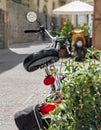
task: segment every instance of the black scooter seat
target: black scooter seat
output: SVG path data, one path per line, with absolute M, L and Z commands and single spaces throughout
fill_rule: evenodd
M 43 49 L 37 52 L 31 54 L 27 56 L 24 60 L 23 65 L 25 69 L 29 72 L 35 71 L 36 70 L 42 67 L 43 66 L 47 65 L 47 66 L 56 62 L 59 60 L 59 55 L 58 51 L 54 48 L 47 48 Z

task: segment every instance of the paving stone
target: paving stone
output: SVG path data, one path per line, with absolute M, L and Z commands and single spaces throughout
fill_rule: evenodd
M 28 43 L 22 44 L 18 44 L 10 46 L 10 48 L 6 49 L 1 49 L 0 52 L 0 130 L 17 130 L 17 128 L 14 121 L 14 113 L 25 108 L 31 105 L 35 105 L 41 101 L 45 99 L 45 97 L 49 94 L 50 90 L 50 88 L 46 87 L 43 85 L 44 71 L 42 70 L 41 69 L 31 73 L 27 72 L 26 71 L 23 67 L 23 61 L 24 59 L 27 55 L 32 53 L 32 52 L 40 50 L 48 46 L 48 43 L 36 42 L 36 44 Z

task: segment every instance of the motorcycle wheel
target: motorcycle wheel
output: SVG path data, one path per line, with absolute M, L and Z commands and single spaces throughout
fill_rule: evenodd
M 75 46 L 75 50 L 74 50 L 74 53 L 76 57 L 76 59 L 75 59 L 76 61 L 84 61 L 85 58 L 86 49 L 85 50 L 84 44 L 82 39 L 78 39 L 75 41 L 75 45 L 74 46 Z M 81 45 L 80 45 L 81 44 Z M 81 47 L 80 47 L 81 46 Z
M 76 53 L 77 53 L 76 59 L 74 60 L 79 61 L 84 61 L 85 59 L 85 54 L 86 54 L 84 50 L 80 49 L 78 49 Z

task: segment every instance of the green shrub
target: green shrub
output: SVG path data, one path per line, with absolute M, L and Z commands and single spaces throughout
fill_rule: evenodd
M 63 88 L 62 91 L 62 103 L 56 110 L 55 114 L 50 113 L 52 114 L 49 115 L 53 118 L 52 119 L 49 130 L 92 130 L 101 130 L 101 62 L 101 56 L 99 60 L 99 61 L 94 60 L 89 58 L 90 54 L 88 53 L 87 53 L 85 62 L 81 63 L 77 63 L 74 59 L 71 61 L 71 64 L 67 64 L 66 60 L 65 62 L 64 60 L 65 70 L 65 78 L 63 82 L 62 83 Z M 60 117 L 60 110 L 64 110 L 63 114 Z M 93 55 L 96 51 L 94 53 L 92 52 Z
M 71 43 L 72 39 L 72 35 L 71 32 L 74 28 L 73 24 L 69 21 L 68 21 L 64 23 L 64 25 L 61 30 L 61 34 L 60 35 L 65 37 L 68 38 L 68 39 Z
M 88 25 L 82 24 L 80 27 L 80 29 L 84 30 L 83 35 L 86 37 L 88 37 L 90 33 L 90 27 Z

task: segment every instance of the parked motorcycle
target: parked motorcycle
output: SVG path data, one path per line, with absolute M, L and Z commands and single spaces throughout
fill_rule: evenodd
M 74 54 L 75 58 L 76 56 L 76 61 L 84 61 L 86 52 L 87 52 L 86 47 L 86 40 L 82 32 L 83 32 L 83 30 L 76 28 L 78 29 L 74 29 L 72 32 L 72 50 Z
M 51 112 L 51 111 L 55 111 L 55 110 L 61 103 L 61 80 L 62 80 L 56 70 L 55 67 L 54 63 L 58 61 L 60 57 L 59 56 L 58 50 L 55 48 L 50 47 L 43 49 L 37 52 L 35 52 L 27 56 L 24 60 L 23 65 L 26 71 L 31 72 L 35 71 L 39 69 L 43 69 L 45 72 L 45 77 L 43 81 L 45 85 L 49 85 L 51 88 L 51 90 L 47 97 L 46 96 L 45 100 L 40 103 L 39 102 L 36 106 L 32 106 L 25 109 L 21 111 L 16 112 L 14 116 L 15 123 L 19 130 L 47 130 L 51 121 L 52 120 L 48 117 L 44 119 L 43 116 L 45 116 Z M 38 32 L 40 30 L 34 30 L 34 32 Z M 42 26 L 41 28 L 43 28 Z
M 52 119 L 47 118 L 45 119 L 41 118 L 45 115 L 49 114 L 49 112 L 54 111 L 59 104 L 61 104 L 61 80 L 57 72 L 54 71 L 55 69 L 54 63 L 58 61 L 59 59 L 59 55 L 57 50 L 53 48 L 48 48 L 41 50 L 37 52 L 33 53 L 26 57 L 23 63 L 24 67 L 28 72 L 32 72 L 38 69 L 44 69 L 46 73 L 44 81 L 43 81 L 45 85 L 50 85 L 51 87 L 51 91 L 47 97 L 46 96 L 45 100 L 38 104 L 38 105 L 27 108 L 24 110 L 20 111 L 15 114 L 15 122 L 19 130 L 46 130 L 48 127 L 51 120 Z M 51 103 L 49 102 L 51 99 Z
M 40 34 L 43 40 L 44 38 L 45 40 L 46 33 L 52 40 L 52 42 L 49 46 L 49 47 L 56 48 L 58 51 L 61 58 L 68 57 L 72 56 L 71 55 L 71 45 L 67 38 L 63 37 L 53 37 L 50 32 L 46 29 L 45 28 L 42 24 L 41 26 L 41 23 L 34 12 L 33 11 L 29 11 L 31 12 L 28 12 L 27 16 L 27 20 L 30 22 L 32 22 L 32 23 L 36 21 L 39 25 L 39 28 L 38 29 L 28 30 L 23 31 L 26 33 L 40 33 Z M 62 50 L 65 52 L 61 53 L 61 51 Z

